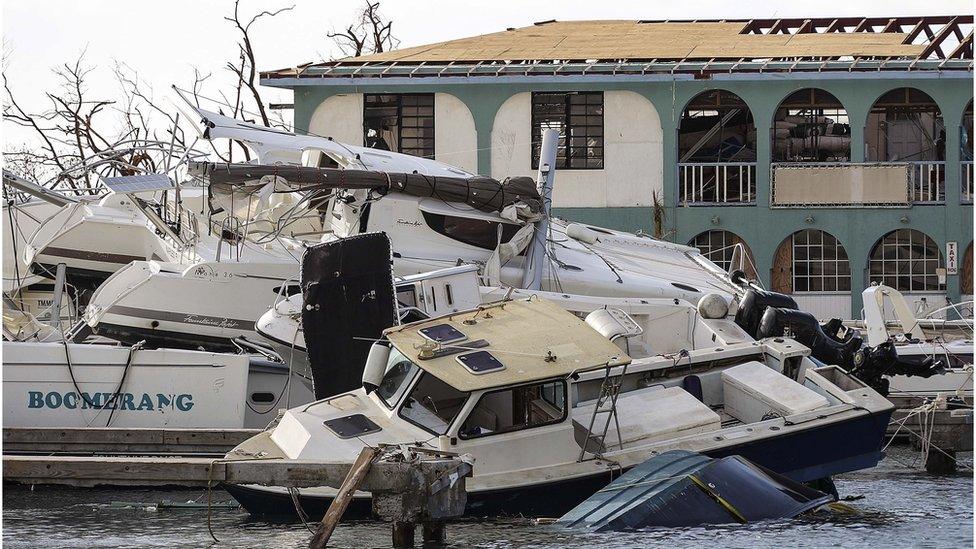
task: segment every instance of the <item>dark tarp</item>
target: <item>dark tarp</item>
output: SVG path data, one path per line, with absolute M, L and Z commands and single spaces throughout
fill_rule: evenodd
M 567 528 L 603 531 L 658 527 L 694 526 L 704 524 L 739 523 L 778 518 L 791 518 L 831 501 L 833 497 L 798 483 L 752 463 L 739 456 L 714 459 L 693 452 L 673 450 L 651 458 L 627 472 L 559 519 L 558 524 Z
M 380 339 L 383 330 L 396 324 L 397 315 L 392 267 L 392 253 L 390 241 L 385 233 L 365 233 L 309 247 L 303 255 L 301 273 L 301 287 L 304 300 L 302 320 L 315 397 L 320 399 L 361 387 L 363 367 L 373 340 Z
M 255 195 L 269 183 L 275 182 L 274 192 L 285 192 L 324 189 L 375 189 L 382 193 L 397 192 L 420 197 L 432 197 L 451 202 L 465 203 L 482 211 L 499 212 L 509 205 L 520 203 L 525 204 L 533 214 L 541 212 L 541 199 L 535 181 L 529 177 L 512 177 L 502 182 L 486 177 L 463 178 L 430 176 L 417 173 L 392 173 L 360 170 L 308 167 L 288 165 L 261 165 L 189 162 L 189 171 L 192 176 L 209 182 L 213 195 L 235 192 Z

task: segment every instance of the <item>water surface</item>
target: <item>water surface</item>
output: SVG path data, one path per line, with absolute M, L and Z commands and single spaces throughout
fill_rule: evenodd
M 917 469 L 917 454 L 907 447 L 891 447 L 885 460 L 875 469 L 840 476 L 835 481 L 842 497 L 864 496 L 849 503 L 862 512 L 859 516 L 807 518 L 749 524 L 602 534 L 569 534 L 524 518 L 464 521 L 448 525 L 448 547 L 494 548 L 511 547 L 556 548 L 600 547 L 604 548 L 651 547 L 742 548 L 755 549 L 791 547 L 899 548 L 904 547 L 964 547 L 973 545 L 973 478 L 969 471 L 951 476 L 931 476 Z M 307 548 L 309 533 L 301 523 L 281 525 L 254 520 L 239 509 L 214 509 L 211 526 L 220 543 L 214 542 L 207 530 L 207 513 L 203 510 L 157 509 L 153 501 L 206 501 L 206 494 L 198 490 L 93 490 L 7 486 L 3 490 L 3 545 L 10 548 L 61 547 L 109 548 L 122 547 L 283 547 Z M 390 546 L 390 526 L 380 522 L 341 523 L 330 546 L 364 548 Z M 215 501 L 230 501 L 225 492 L 214 492 Z M 129 508 L 112 503 L 121 501 L 143 503 Z M 968 465 L 972 465 L 972 454 L 965 454 Z

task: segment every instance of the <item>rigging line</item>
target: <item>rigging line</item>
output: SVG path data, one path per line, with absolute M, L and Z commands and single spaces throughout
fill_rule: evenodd
M 622 279 L 616 268 L 602 255 L 594 250 L 592 247 L 581 241 L 579 242 L 582 246 L 601 259 L 608 267 L 613 273 L 616 277 L 618 283 L 623 283 Z

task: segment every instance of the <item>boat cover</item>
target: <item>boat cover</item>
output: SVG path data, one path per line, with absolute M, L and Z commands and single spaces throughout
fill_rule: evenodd
M 305 305 L 302 312 L 303 327 L 316 400 L 356 389 L 362 385 L 362 369 L 372 343 L 381 337 L 383 330 L 397 324 L 397 316 L 390 241 L 385 233 L 366 233 L 309 247 L 303 255 L 300 284 Z
M 694 452 L 673 450 L 651 458 L 630 470 L 560 518 L 557 524 L 566 528 L 590 531 L 606 531 L 652 527 L 671 527 L 755 521 L 764 519 L 791 518 L 831 501 L 833 497 L 793 481 L 737 456 L 714 459 Z
M 482 211 L 499 212 L 511 205 L 522 205 L 535 215 L 541 211 L 541 199 L 535 181 L 529 177 L 512 177 L 501 182 L 488 177 L 461 177 L 439 176 L 417 173 L 398 173 L 349 169 L 321 168 L 290 165 L 264 165 L 191 162 L 189 169 L 192 176 L 209 182 L 212 198 L 223 206 L 232 198 L 239 203 L 257 202 L 273 192 L 287 192 L 344 189 L 371 189 L 381 193 L 398 192 L 423 198 L 432 197 L 448 202 L 464 203 Z

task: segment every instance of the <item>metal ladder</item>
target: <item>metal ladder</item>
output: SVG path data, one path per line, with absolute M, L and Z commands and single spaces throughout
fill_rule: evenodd
M 583 462 L 587 453 L 593 454 L 594 458 L 599 457 L 599 452 L 587 452 L 591 441 L 597 442 L 600 448 L 605 448 L 605 440 L 611 420 L 615 423 L 619 449 L 623 448 L 621 432 L 617 415 L 616 405 L 623 379 L 630 363 L 624 365 L 619 375 L 611 377 L 611 371 L 615 366 L 607 365 L 599 396 L 595 405 L 581 450 L 578 461 Z M 603 414 L 607 414 L 604 426 L 600 434 L 596 434 L 593 429 L 597 416 Z

